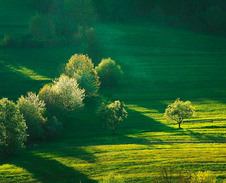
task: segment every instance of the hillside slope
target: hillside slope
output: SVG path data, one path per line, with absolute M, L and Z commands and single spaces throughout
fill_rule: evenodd
M 203 123 L 185 123 L 182 130 L 177 130 L 177 125 L 167 121 L 163 117 L 165 107 L 179 97 L 183 100 L 191 100 L 197 110 L 194 119 L 226 119 L 226 72 L 226 39 L 192 33 L 188 31 L 150 25 L 145 26 L 137 25 L 97 25 L 96 31 L 102 44 L 104 55 L 114 59 L 121 65 L 124 72 L 124 80 L 118 88 L 107 90 L 101 90 L 101 94 L 113 100 L 118 99 L 125 101 L 129 115 L 128 119 L 116 130 L 117 136 L 111 136 L 111 131 L 104 129 L 93 111 L 86 110 L 69 114 L 69 118 L 66 123 L 64 132 L 60 139 L 43 143 L 37 148 L 29 148 L 28 151 L 15 158 L 3 161 L 0 165 L 0 182 L 96 182 L 111 172 L 122 175 L 128 182 L 149 182 L 160 175 L 162 168 L 166 166 L 176 167 L 184 171 L 203 171 L 212 170 L 219 183 L 225 179 L 225 155 L 226 151 L 225 138 L 226 122 L 222 121 Z M 44 48 L 40 49 L 28 48 L 26 49 L 9 49 L 1 50 L 0 55 L 1 60 L 0 67 L 1 80 L 0 85 L 0 95 L 15 99 L 30 90 L 38 91 L 39 87 L 57 75 L 56 67 L 60 70 L 62 66 L 75 51 L 71 48 Z

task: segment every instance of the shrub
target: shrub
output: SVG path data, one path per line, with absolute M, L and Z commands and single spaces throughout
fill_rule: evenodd
M 43 101 L 39 100 L 39 98 L 35 93 L 29 92 L 28 93 L 26 97 L 22 96 L 18 99 L 17 104 L 17 105 L 25 120 L 28 128 L 27 131 L 29 135 L 29 140 L 35 140 L 42 139 L 44 135 L 44 131 L 43 131 L 42 127 L 44 124 L 46 119 L 43 117 L 43 113 L 45 110 L 45 104 Z
M 107 105 L 103 103 L 100 107 L 98 111 L 98 114 L 101 120 L 104 121 L 105 126 L 113 130 L 113 135 L 115 134 L 115 130 L 117 125 L 125 119 L 126 119 L 128 115 L 126 110 L 125 109 L 125 105 L 124 103 L 119 101 L 116 101 L 112 103 L 108 105 Z
M 171 166 L 167 166 L 169 167 L 163 167 L 160 173 L 160 176 L 156 177 L 153 181 L 155 183 L 190 183 L 191 175 L 191 173 L 189 172 L 182 172 L 181 170 Z
M 99 182 L 101 183 L 124 183 L 125 181 L 120 175 L 116 175 L 113 173 L 109 173 L 108 175 L 104 177 L 102 181 Z
M 9 47 L 13 45 L 14 41 L 11 36 L 7 35 L 4 35 L 4 36 L 1 42 L 1 46 L 5 47 Z
M 19 110 L 15 103 L 11 101 L 6 98 L 4 98 L 0 100 L 0 153 L 5 155 L 9 154 L 14 153 L 24 148 L 24 144 L 27 138 L 27 134 L 26 131 L 27 127 L 22 115 Z
M 92 58 L 94 63 L 98 63 L 101 59 L 102 51 L 101 53 L 102 48 L 101 50 L 101 45 L 95 32 L 94 28 L 87 28 L 85 31 L 83 43 L 84 41 L 88 46 L 86 50 L 85 51 L 84 49 L 85 53 L 89 53 L 87 54 Z
M 84 94 L 84 90 L 79 88 L 76 80 L 67 76 L 63 75 L 62 75 L 57 79 L 55 79 L 54 83 L 52 86 L 48 85 L 46 85 L 40 90 L 39 95 L 40 99 L 45 101 L 47 104 L 47 109 L 49 106 L 52 110 L 58 108 L 66 112 L 74 110 L 82 107 L 83 105 Z
M 76 79 L 78 83 L 81 88 L 85 89 L 86 95 L 88 97 L 95 96 L 97 93 L 99 88 L 100 82 L 99 84 L 99 79 L 93 65 L 92 60 L 86 55 L 80 54 L 76 54 L 72 56 L 69 61 L 66 65 L 65 70 L 65 74 L 71 78 L 72 78 Z
M 39 40 L 43 40 L 44 38 L 44 21 L 43 17 L 39 14 L 37 14 L 30 20 L 29 27 L 29 31 L 33 37 L 34 39 Z
M 199 171 L 197 172 L 192 174 L 190 183 L 215 183 L 216 181 L 216 179 L 210 171 L 207 171 L 203 172 Z
M 47 121 L 44 126 L 44 130 L 45 132 L 46 138 L 53 138 L 60 135 L 63 129 L 63 125 L 62 122 L 59 121 L 56 116 L 54 116 L 48 120 Z
M 122 77 L 123 73 L 120 66 L 116 64 L 116 62 L 110 58 L 106 59 L 102 59 L 101 63 L 94 69 L 97 71 L 97 75 L 100 77 L 101 85 L 104 86 L 108 87 L 112 87 L 116 86 Z
M 53 110 L 55 105 L 56 105 L 55 103 L 56 93 L 54 93 L 54 91 L 52 89 L 51 85 L 46 84 L 40 91 L 38 95 L 41 100 L 43 100 L 46 104 L 47 109 L 51 111 Z
M 164 116 L 168 118 L 177 122 L 179 126 L 179 128 L 181 128 L 180 126 L 184 119 L 192 117 L 194 115 L 194 111 L 195 111 L 194 107 L 192 106 L 190 101 L 185 101 L 187 102 L 180 101 L 180 99 L 178 99 L 172 104 L 168 105 L 168 107 L 166 108 Z
M 55 37 L 56 33 L 56 28 L 55 23 L 52 17 L 47 17 L 40 14 L 36 14 L 30 21 L 29 26 L 29 31 L 32 36 L 34 40 L 39 41 L 46 41 L 50 40 Z

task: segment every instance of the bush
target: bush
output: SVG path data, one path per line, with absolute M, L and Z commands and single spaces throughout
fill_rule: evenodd
M 45 132 L 46 138 L 54 138 L 60 135 L 63 129 L 63 125 L 62 122 L 59 121 L 56 117 L 57 116 L 54 116 L 48 120 L 47 121 L 44 126 L 44 130 Z
M 26 131 L 27 127 L 22 115 L 14 102 L 10 101 L 6 98 L 4 98 L 0 100 L 0 153 L 4 155 L 15 153 L 23 148 L 24 148 L 24 144 L 27 138 L 27 134 Z
M 32 18 L 29 24 L 29 31 L 33 37 L 34 39 L 39 40 L 43 40 L 44 38 L 44 21 L 43 17 L 39 14 L 37 14 L 33 17 Z
M 214 183 L 216 182 L 216 178 L 213 176 L 212 172 L 208 171 L 203 172 L 199 171 L 195 173 L 192 173 L 188 171 L 186 172 L 181 172 L 183 171 L 179 169 L 171 166 L 167 166 L 169 167 L 163 167 L 162 172 L 161 170 L 160 176 L 156 177 L 153 182 L 156 183 Z
M 156 177 L 153 182 L 156 183 L 190 183 L 191 175 L 191 173 L 189 172 L 182 172 L 181 170 L 171 166 L 167 166 L 169 167 L 163 167 L 160 173 L 160 176 Z
M 210 171 L 207 171 L 203 172 L 199 171 L 197 172 L 192 174 L 190 183 L 215 183 L 216 181 L 216 179 Z
M 102 181 L 99 182 L 101 183 L 124 183 L 125 181 L 120 175 L 116 175 L 113 173 L 108 174 L 106 177 L 104 177 Z
M 55 80 L 53 85 L 52 86 L 48 85 L 46 85 L 41 89 L 39 93 L 39 97 L 40 99 L 45 101 L 47 105 L 47 108 L 50 107 L 51 111 L 58 108 L 66 112 L 74 110 L 82 107 L 83 105 L 84 94 L 84 90 L 79 88 L 77 81 L 74 79 L 64 75 L 61 75 L 60 78 L 56 79 Z
M 4 36 L 1 42 L 1 46 L 6 47 L 12 46 L 14 42 L 14 41 L 11 36 L 7 35 L 4 35 Z
M 102 59 L 101 63 L 94 69 L 97 71 L 97 75 L 100 77 L 101 85 L 104 86 L 109 87 L 113 87 L 117 85 L 122 77 L 123 73 L 120 66 L 116 64 L 116 62 L 110 58 L 106 59 Z
M 44 132 L 42 128 L 46 120 L 43 116 L 43 112 L 45 111 L 45 104 L 44 102 L 39 100 L 39 98 L 35 93 L 29 92 L 28 91 L 28 95 L 26 97 L 22 96 L 18 99 L 17 104 L 17 105 L 25 120 L 28 128 L 27 131 L 29 135 L 29 140 L 39 140 L 43 138 L 44 136 Z
M 38 95 L 40 99 L 44 101 L 46 104 L 46 106 L 49 112 L 52 113 L 56 107 L 56 105 L 55 101 L 56 97 L 57 97 L 55 92 L 52 90 L 52 86 L 47 84 L 47 85 L 44 86 L 40 91 Z
M 93 65 L 92 60 L 86 55 L 80 54 L 76 54 L 72 56 L 69 61 L 66 65 L 65 70 L 65 74 L 71 78 L 72 78 L 76 79 L 79 85 L 82 89 L 85 89 L 86 95 L 87 97 L 91 97 L 96 95 L 98 91 L 100 83 L 99 84 L 99 79 Z
M 119 101 L 116 101 L 112 103 L 108 105 L 107 105 L 103 103 L 98 110 L 98 114 L 101 120 L 104 121 L 105 126 L 113 130 L 113 135 L 115 134 L 115 130 L 117 125 L 125 119 L 126 119 L 128 115 L 126 110 L 125 109 L 125 105 L 124 103 Z
M 52 17 L 47 17 L 40 14 L 36 14 L 30 21 L 29 26 L 29 31 L 32 36 L 34 40 L 39 41 L 48 41 L 52 39 L 56 36 L 56 28 L 55 23 Z

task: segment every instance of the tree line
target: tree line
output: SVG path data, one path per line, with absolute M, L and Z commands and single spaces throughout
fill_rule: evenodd
M 74 54 L 70 59 L 66 65 L 62 74 L 52 82 L 43 86 L 37 94 L 33 92 L 28 92 L 26 96 L 21 96 L 15 103 L 7 98 L 0 99 L 0 154 L 5 155 L 9 155 L 17 152 L 24 148 L 26 144 L 57 137 L 61 132 L 63 130 L 64 122 L 68 112 L 82 110 L 85 104 L 84 99 L 88 99 L 99 96 L 98 92 L 100 87 L 107 88 L 116 87 L 122 78 L 123 73 L 120 66 L 116 64 L 116 62 L 110 58 L 102 60 L 98 66 L 94 69 L 94 65 L 88 55 L 78 54 Z M 98 115 L 105 125 L 108 128 L 112 129 L 114 134 L 117 124 L 127 118 L 127 112 L 124 103 L 119 101 L 115 101 L 111 103 L 105 102 L 100 96 L 98 100 L 100 106 L 97 110 Z
M 110 0 L 94 0 L 95 7 L 97 10 L 98 14 L 103 22 L 113 21 L 116 22 L 131 22 L 135 21 L 145 23 L 160 23 L 164 25 L 172 26 L 177 27 L 183 27 L 198 31 L 200 32 L 217 34 L 225 36 L 226 20 L 226 4 L 224 0 L 159 0 L 122 0 L 118 1 Z

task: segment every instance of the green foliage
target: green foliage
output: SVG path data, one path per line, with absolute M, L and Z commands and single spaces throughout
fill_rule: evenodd
M 47 139 L 51 138 L 51 139 L 56 137 L 60 135 L 63 129 L 63 125 L 61 121 L 58 120 L 56 116 L 54 116 L 52 117 L 46 121 L 45 126 L 44 124 L 44 129 L 46 138 L 49 138 Z
M 50 40 L 54 38 L 56 34 L 56 26 L 54 21 L 52 17 L 47 17 L 37 13 L 30 21 L 29 26 L 29 31 L 33 37 L 33 39 L 39 41 Z
M 33 17 L 32 18 L 29 24 L 29 30 L 32 35 L 34 39 L 41 40 L 44 38 L 44 21 L 43 17 L 39 14 L 37 14 Z
M 25 120 L 27 127 L 28 127 L 27 132 L 29 136 L 29 140 L 39 140 L 43 138 L 44 136 L 43 126 L 46 120 L 43 116 L 43 114 L 45 110 L 45 104 L 43 101 L 39 100 L 39 98 L 35 93 L 29 92 L 28 93 L 26 97 L 22 96 L 18 99 L 17 104 L 17 105 Z
M 93 64 L 91 59 L 86 55 L 80 54 L 76 54 L 72 56 L 69 61 L 66 65 L 65 70 L 65 74 L 71 78 L 72 78 L 76 79 L 78 83 L 81 88 L 85 89 L 86 95 L 87 97 L 91 97 L 96 95 L 98 91 L 100 83 L 99 84 L 99 79 L 96 72 L 94 68 L 94 64 Z
M 6 47 L 12 45 L 12 41 L 13 43 L 12 37 L 8 35 L 4 35 L 2 41 L 1 42 L 1 46 Z
M 35 8 L 40 13 L 44 16 L 37 15 L 33 17 L 30 23 L 30 32 L 33 33 L 35 38 L 39 38 L 40 41 L 40 35 L 43 40 L 44 35 L 47 39 L 52 38 L 57 35 L 57 38 L 62 38 L 62 36 L 67 38 L 71 38 L 78 30 L 79 26 L 86 28 L 90 26 L 96 19 L 96 13 L 93 4 L 92 0 L 63 0 L 65 1 L 59 0 L 41 0 L 39 1 L 33 0 L 32 3 Z M 42 35 L 39 33 L 41 32 L 45 33 Z
M 65 13 L 70 24 L 69 25 L 70 27 L 72 23 L 77 24 L 73 26 L 77 27 L 78 25 L 83 26 L 88 26 L 93 23 L 96 19 L 96 14 L 94 6 L 92 0 L 65 0 L 64 3 L 65 9 Z
M 76 80 L 67 76 L 63 75 L 62 74 L 59 78 L 55 79 L 54 83 L 52 86 L 48 85 L 46 85 L 40 90 L 39 94 L 39 98 L 47 103 L 47 108 L 50 107 L 51 109 L 56 108 L 58 108 L 64 111 L 72 111 L 76 109 L 81 108 L 83 105 L 84 94 L 84 90 L 79 88 L 79 86 Z
M 192 174 L 190 183 L 215 183 L 216 181 L 216 179 L 212 173 L 213 172 L 208 171 L 202 172 L 203 171 L 199 171 L 197 172 Z
M 56 0 L 29 0 L 32 2 L 30 2 L 33 7 L 36 10 L 40 12 L 47 13 L 54 7 L 54 2 L 55 4 Z
M 194 111 L 195 111 L 194 107 L 192 106 L 190 101 L 185 101 L 187 102 L 180 101 L 180 99 L 178 99 L 172 104 L 168 105 L 168 107 L 166 108 L 164 116 L 170 119 L 175 121 L 179 124 L 179 128 L 180 128 L 180 124 L 184 121 L 182 120 L 192 117 L 194 115 Z
M 155 178 L 153 182 L 156 183 L 190 183 L 191 175 L 190 171 L 185 173 L 180 170 L 180 169 L 170 166 L 167 167 L 163 167 L 160 173 L 160 176 L 156 177 L 158 178 Z
M 106 59 L 102 59 L 101 63 L 94 69 L 97 71 L 97 75 L 100 77 L 101 85 L 104 86 L 109 87 L 113 87 L 117 85 L 122 77 L 123 73 L 120 66 L 116 64 L 116 62 L 110 58 Z
M 108 105 L 107 105 L 103 103 L 98 110 L 98 114 L 101 120 L 104 122 L 105 126 L 113 130 L 113 135 L 115 134 L 115 130 L 117 125 L 125 119 L 126 119 L 128 115 L 126 109 L 125 110 L 125 105 L 124 103 L 119 101 L 116 101 L 112 103 Z
M 123 176 L 117 175 L 116 174 L 111 172 L 112 173 L 110 173 L 106 176 L 104 177 L 102 181 L 99 182 L 101 183 L 125 183 L 125 180 L 121 177 Z
M 188 172 L 190 171 L 184 172 L 181 171 L 183 170 L 170 166 L 166 167 L 163 167 L 162 172 L 161 170 L 160 176 L 154 179 L 154 183 L 215 183 L 216 181 L 216 177 L 209 171 L 203 171 L 205 172 L 199 171 L 194 173 Z
M 102 48 L 101 50 L 101 45 L 98 39 L 96 32 L 94 28 L 86 28 L 84 31 L 82 39 L 82 43 L 80 47 L 79 48 L 80 53 L 86 53 L 88 54 L 91 59 L 92 57 L 92 59 L 94 63 L 98 63 L 101 58 Z M 80 48 L 84 46 L 86 47 L 82 49 Z
M 40 91 L 38 95 L 40 99 L 44 101 L 46 103 L 47 109 L 51 111 L 57 106 L 54 105 L 56 105 L 55 101 L 56 97 L 56 93 L 54 93 L 53 89 L 52 91 L 52 86 L 51 86 L 47 84 L 48 85 L 44 85 L 42 89 Z
M 24 148 L 24 143 L 27 139 L 27 135 L 26 131 L 27 127 L 22 115 L 19 110 L 15 103 L 11 101 L 6 98 L 4 98 L 0 100 L 0 153 L 6 155 L 13 153 L 15 153 L 23 148 Z

